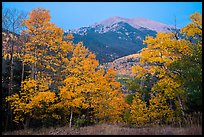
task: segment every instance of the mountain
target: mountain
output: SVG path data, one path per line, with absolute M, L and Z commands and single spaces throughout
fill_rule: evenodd
M 123 22 L 127 23 L 136 29 L 146 28 L 157 32 L 170 32 L 173 28 L 174 30 L 174 27 L 169 25 L 163 24 L 159 22 L 154 21 L 149 19 L 139 17 L 137 18 L 133 18 L 127 19 L 129 18 L 123 18 L 115 16 L 113 17 L 111 17 L 106 20 L 103 21 L 99 23 L 97 23 L 91 26 L 94 27 L 99 25 L 103 25 L 106 28 L 104 32 L 105 32 L 111 29 L 110 25 L 111 26 L 119 22 Z
M 136 53 L 147 46 L 143 44 L 143 41 L 147 35 L 155 37 L 158 32 L 169 32 L 174 31 L 174 27 L 172 26 L 151 20 L 143 18 L 123 18 L 115 16 L 94 24 L 86 27 L 83 27 L 66 31 L 65 32 L 65 36 L 68 32 L 69 33 L 73 34 L 74 38 L 74 43 L 78 43 L 78 42 L 82 41 L 87 48 L 91 51 L 96 54 L 96 56 L 100 63 L 103 63 L 110 62 L 118 58 L 132 54 Z

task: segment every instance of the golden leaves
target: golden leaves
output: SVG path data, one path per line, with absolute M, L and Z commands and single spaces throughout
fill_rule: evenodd
M 132 73 L 137 75 L 135 76 L 139 78 L 140 78 L 145 76 L 148 72 L 148 70 L 143 67 L 142 67 L 138 65 L 134 66 L 132 68 Z
M 29 29 L 33 27 L 30 26 L 34 26 L 36 28 L 42 26 L 40 25 L 45 25 L 46 23 L 50 21 L 51 16 L 49 15 L 49 11 L 42 8 L 38 8 L 33 10 L 29 13 L 29 19 L 24 22 L 28 27 Z
M 185 27 L 181 29 L 181 33 L 183 33 L 187 35 L 188 38 L 190 36 L 196 38 L 195 35 L 201 36 L 202 38 L 202 15 L 200 13 L 196 12 L 190 16 L 190 18 L 192 21 L 193 22 L 189 24 Z
M 48 91 L 44 92 L 41 92 L 37 93 L 37 95 L 32 98 L 31 103 L 33 107 L 38 108 L 38 107 L 41 108 L 45 105 L 47 107 L 49 107 L 50 103 L 54 103 L 55 99 L 55 93 L 53 92 Z
M 184 86 L 182 82 L 177 78 L 179 77 L 178 73 L 174 73 L 177 71 L 171 69 L 171 65 L 176 62 L 180 60 L 185 56 L 192 56 L 194 51 L 192 47 L 198 47 L 202 45 L 202 17 L 200 13 L 195 13 L 190 16 L 192 22 L 185 27 L 180 30 L 182 34 L 186 35 L 185 39 L 181 37 L 176 37 L 174 33 L 158 33 L 155 38 L 148 36 L 146 38 L 142 43 L 147 44 L 147 48 L 142 49 L 140 53 L 139 52 L 140 58 L 140 65 L 132 67 L 132 73 L 136 74 L 136 77 L 140 79 L 146 77 L 146 74 L 151 74 L 151 77 L 156 77 L 156 81 L 151 88 L 152 95 L 151 96 L 149 110 L 149 115 L 153 121 L 160 122 L 160 119 L 171 120 L 173 117 L 173 113 L 181 114 L 179 105 L 176 105 L 177 110 L 172 110 L 172 106 L 169 105 L 169 102 L 173 101 L 177 104 L 177 96 L 185 96 Z M 140 99 L 136 95 L 137 101 L 134 101 L 134 104 L 137 104 L 137 107 L 132 105 L 131 111 L 132 115 L 138 114 L 133 110 L 137 108 L 137 112 L 145 106 L 142 104 Z M 136 121 L 144 121 L 144 116 L 139 117 L 139 113 L 134 119 Z M 199 50 L 197 54 L 200 54 Z
M 70 40 L 74 38 L 72 34 L 69 34 L 63 38 Z
M 141 126 L 145 124 L 145 123 L 149 121 L 148 113 L 148 109 L 145 102 L 141 100 L 141 95 L 138 93 L 136 93 L 133 99 L 133 101 L 130 107 L 131 121 L 132 123 L 138 125 L 136 126 Z

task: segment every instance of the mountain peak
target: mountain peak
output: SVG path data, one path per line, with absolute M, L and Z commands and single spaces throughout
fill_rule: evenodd
M 93 27 L 98 26 L 96 25 L 101 25 L 105 27 L 110 27 L 114 24 L 116 23 L 123 22 L 127 23 L 133 27 L 137 29 L 141 28 L 141 27 L 156 31 L 157 32 L 170 32 L 170 30 L 174 29 L 174 27 L 169 25 L 165 24 L 149 19 L 141 17 L 129 18 L 125 18 L 117 16 L 113 16 L 109 18 L 93 25 Z
M 122 17 L 116 16 L 112 16 L 112 17 L 107 18 L 109 19 L 124 19 Z
M 98 23 L 77 29 L 72 29 L 71 32 L 76 33 L 78 33 L 82 35 L 86 35 L 86 32 L 87 30 L 92 28 L 96 30 L 96 32 L 103 33 L 105 33 L 111 30 L 115 30 L 116 27 L 120 26 L 119 22 L 127 23 L 129 25 L 136 29 L 146 28 L 147 29 L 158 32 L 167 32 L 167 33 L 172 31 L 173 29 L 174 31 L 174 26 L 171 26 L 166 24 L 160 23 L 160 22 L 145 18 L 141 17 L 129 18 L 125 18 L 117 16 L 113 16 Z
M 122 21 L 126 22 L 127 19 L 117 16 L 114 16 L 110 17 L 107 19 L 100 22 L 95 25 L 97 25 L 110 26 L 114 24 Z

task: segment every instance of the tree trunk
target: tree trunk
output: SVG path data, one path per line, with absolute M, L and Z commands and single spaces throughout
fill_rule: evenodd
M 180 95 L 177 96 L 178 100 L 182 113 L 183 116 L 185 116 L 184 110 L 183 107 L 182 102 L 179 96 Z
M 170 108 L 173 109 L 172 100 L 171 99 L 169 100 L 170 104 Z
M 10 66 L 10 77 L 9 90 L 9 94 L 10 96 L 13 92 L 13 53 L 11 53 L 11 57 Z M 13 52 L 13 51 L 12 50 L 12 52 Z
M 30 120 L 30 117 L 28 116 L 26 116 L 25 121 L 24 125 L 23 123 L 24 129 L 28 129 Z
M 33 80 L 34 78 L 34 64 L 32 64 L 31 69 L 31 76 Z
M 9 88 L 9 97 L 13 92 L 13 55 L 14 49 L 13 51 L 14 42 L 15 41 L 11 40 L 11 51 L 10 56 L 11 54 L 10 63 L 10 75 Z
M 69 126 L 71 129 L 72 121 L 73 111 L 71 107 L 70 118 L 70 120 L 69 123 L 70 121 Z
M 13 92 L 13 55 L 14 49 L 13 51 L 14 41 L 15 40 L 11 39 L 11 51 L 10 56 L 11 54 L 10 59 L 10 72 L 9 87 L 8 96 L 10 96 Z M 12 124 L 10 123 L 12 116 L 10 107 L 10 103 L 8 103 L 7 112 L 6 121 L 6 125 L 5 126 L 7 130 L 8 128 L 8 124 Z M 14 29 L 13 32 L 12 34 L 14 34 Z
M 11 116 L 10 118 L 11 111 L 10 106 L 10 102 L 8 102 L 6 106 L 7 110 L 7 112 L 5 124 L 5 131 L 8 131 L 9 127 L 8 125 L 10 124 Z
M 24 78 L 24 64 L 22 60 L 22 73 L 21 78 L 21 82 L 23 82 Z
M 22 60 L 22 69 L 21 82 L 23 82 L 24 78 L 24 57 L 25 53 L 23 48 L 22 55 L 23 53 Z
M 37 72 L 37 68 L 36 64 L 37 64 L 36 60 L 35 60 L 34 65 L 34 79 L 36 82 L 37 78 L 36 76 Z M 36 59 L 37 54 L 36 53 L 37 48 L 36 50 L 36 48 L 38 47 L 35 47 L 35 58 Z M 37 89 L 37 88 L 35 85 L 35 93 Z

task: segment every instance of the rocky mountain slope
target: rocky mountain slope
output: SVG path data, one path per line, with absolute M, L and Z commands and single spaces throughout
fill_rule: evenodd
M 101 68 L 107 69 L 111 67 L 112 67 L 116 70 L 118 75 L 123 75 L 134 76 L 134 74 L 132 74 L 132 66 L 137 65 L 139 65 L 139 54 L 130 54 L 132 55 L 125 56 L 117 59 L 112 62 L 104 63 L 99 66 Z

